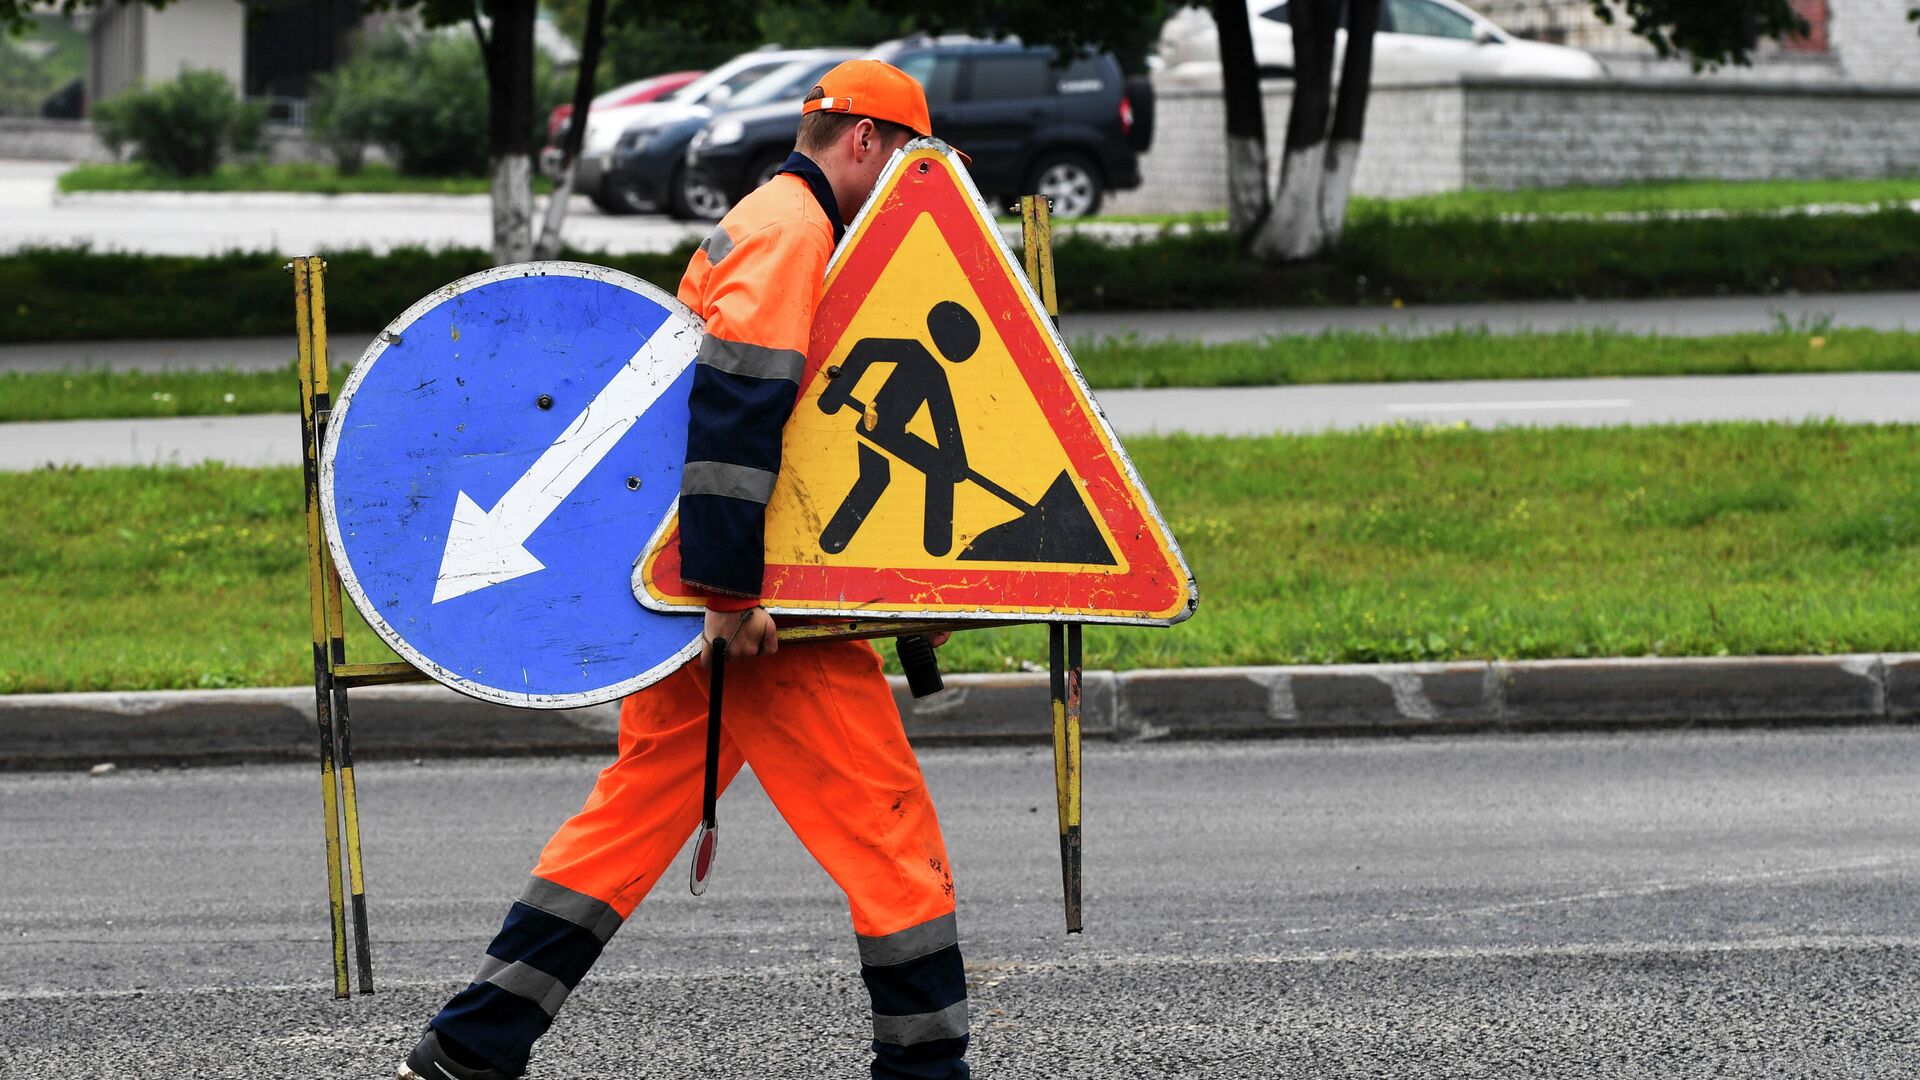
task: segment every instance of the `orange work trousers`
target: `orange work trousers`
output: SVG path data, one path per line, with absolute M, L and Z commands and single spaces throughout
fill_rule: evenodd
M 722 791 L 746 763 L 802 843 L 847 895 L 874 1014 L 874 1076 L 964 1078 L 967 1026 L 964 975 L 958 948 L 952 873 L 931 799 L 875 651 L 862 642 L 792 644 L 773 654 L 729 662 L 719 766 Z M 532 1046 L 612 934 L 665 875 L 700 820 L 708 705 L 708 672 L 693 664 L 622 702 L 618 758 L 603 771 L 584 807 L 551 838 L 477 976 L 432 1022 L 441 1034 L 514 1075 L 524 1071 Z

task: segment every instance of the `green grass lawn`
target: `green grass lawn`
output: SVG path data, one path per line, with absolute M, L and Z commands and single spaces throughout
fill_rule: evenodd
M 1813 326 L 1770 333 L 1698 338 L 1639 336 L 1602 331 L 1509 336 L 1462 330 L 1421 338 L 1346 332 L 1217 345 L 1110 340 L 1076 347 L 1074 355 L 1093 387 L 1225 386 L 1514 378 L 1920 370 L 1920 333 L 1828 329 Z M 0 422 L 89 418 L 225 415 L 292 411 L 298 404 L 292 365 L 284 370 L 261 372 L 112 372 L 0 374 Z M 346 369 L 336 367 L 332 385 L 341 386 Z
M 1691 338 L 1631 335 L 1606 330 L 1504 336 L 1477 330 L 1452 331 L 1416 339 L 1381 333 L 1336 332 L 1213 345 L 1111 340 L 1074 349 L 1075 358 L 1094 387 L 1232 386 L 1537 378 L 1920 370 L 1920 333 L 1828 329 L 1817 325 L 1773 332 Z
M 0 422 L 102 418 L 235 415 L 299 411 L 299 399 L 294 367 L 291 362 L 284 370 L 260 372 L 115 372 L 99 370 L 80 372 L 17 372 L 0 374 Z M 334 367 L 332 386 L 337 390 L 346 374 L 345 367 Z
M 1174 629 L 1092 628 L 1086 639 L 1091 668 L 1454 659 L 1893 651 L 1920 648 L 1920 427 L 1727 425 L 1645 429 L 1472 431 L 1408 426 L 1317 437 L 1135 439 L 1129 447 L 1200 578 L 1202 604 L 1195 618 Z M 309 674 L 301 485 L 297 471 L 208 468 L 53 471 L 0 476 L 0 692 L 300 684 Z M 942 653 L 949 671 L 1005 670 L 1044 659 L 1044 631 L 1021 628 L 963 633 Z M 389 658 L 356 619 L 349 652 L 357 661 Z
M 220 192 L 279 192 L 325 194 L 376 193 L 487 195 L 490 183 L 486 177 L 424 177 L 403 175 L 387 164 L 370 163 L 354 176 L 342 175 L 333 165 L 317 163 L 270 163 L 252 161 L 220 165 L 212 175 L 189 178 L 170 176 L 139 162 L 79 164 L 57 178 L 61 193 L 151 191 Z M 550 192 L 552 183 L 543 176 L 533 178 L 536 193 Z

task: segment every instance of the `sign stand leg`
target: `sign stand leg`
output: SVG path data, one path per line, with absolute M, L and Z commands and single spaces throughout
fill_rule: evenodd
M 1069 934 L 1082 932 L 1081 785 L 1081 625 L 1054 623 L 1048 625 L 1056 789 L 1066 927 Z
M 1050 202 L 1047 197 L 1038 195 L 1021 196 L 1023 248 L 1025 267 L 1029 280 L 1039 293 L 1043 305 L 1049 315 L 1054 317 L 1057 323 L 1058 307 L 1051 239 Z
M 290 266 L 295 278 L 296 322 L 302 430 L 310 594 L 311 641 L 316 699 L 316 714 L 321 756 L 321 773 L 335 999 L 349 997 L 344 894 L 341 863 L 340 780 L 335 753 L 336 740 L 332 712 L 335 693 L 326 622 L 325 573 L 319 511 L 316 428 L 317 412 L 327 407 L 324 398 L 316 392 L 311 271 L 318 258 L 296 258 Z
M 346 663 L 341 583 L 329 552 L 322 543 L 319 556 L 329 634 L 329 671 L 337 745 L 335 759 L 340 777 L 348 883 L 359 993 L 373 993 L 371 954 L 347 688 L 337 677 L 338 668 Z M 311 354 L 311 377 L 306 393 L 313 403 L 312 446 L 314 501 L 317 516 L 317 465 L 319 449 L 324 443 L 330 415 L 330 376 L 324 276 L 325 264 L 319 258 L 309 257 L 309 281 Z
M 1081 758 L 1082 626 L 1077 623 L 1050 623 L 1049 644 L 1056 788 L 1066 928 L 1071 935 L 1082 931 Z M 1051 240 L 1050 202 L 1045 196 L 1029 195 L 1021 197 L 1023 252 L 1026 272 L 1048 314 L 1057 322 L 1058 308 Z

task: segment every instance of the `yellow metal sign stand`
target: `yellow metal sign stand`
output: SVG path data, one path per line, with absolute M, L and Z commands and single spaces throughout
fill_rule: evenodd
M 1057 805 L 1066 927 L 1069 934 L 1082 932 L 1081 740 L 1083 624 L 1049 622 L 1049 661 Z M 1057 321 L 1058 306 L 1051 240 L 1050 204 L 1045 197 L 1029 195 L 1021 198 L 1023 250 L 1027 276 L 1038 291 L 1048 315 Z
M 359 993 L 374 992 L 357 796 L 354 777 L 347 690 L 352 686 L 426 680 L 410 663 L 350 665 L 346 663 L 341 583 L 323 538 L 318 485 L 319 448 L 324 442 L 330 404 L 324 275 L 326 263 L 317 256 L 296 258 L 287 268 L 293 273 L 301 413 L 313 659 L 332 936 L 334 997 L 349 997 L 346 916 L 350 901 Z

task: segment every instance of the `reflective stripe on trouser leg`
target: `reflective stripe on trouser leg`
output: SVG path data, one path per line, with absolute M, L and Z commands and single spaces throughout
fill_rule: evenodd
M 968 1044 L 968 1017 L 963 964 L 958 946 L 956 920 L 951 913 L 888 935 L 859 937 L 863 977 L 874 1005 L 874 1077 L 944 1078 L 965 1077 L 968 1071 L 962 1057 Z
M 585 975 L 622 920 L 606 902 L 535 877 L 511 908 L 471 984 L 457 994 L 430 1023 L 443 1036 L 488 1060 L 496 1069 L 517 1074 L 525 1071 L 533 1042 L 545 1032 L 569 993 Z
M 729 669 L 729 690 L 765 704 L 750 715 L 730 715 L 727 729 L 770 799 L 811 854 L 847 894 L 875 1016 L 874 1075 L 889 1080 L 958 1080 L 967 1076 L 965 983 L 954 923 L 954 886 L 934 808 L 876 653 L 864 643 L 837 643 L 784 650 Z
M 531 881 L 513 906 L 475 981 L 453 998 L 431 1024 L 442 1035 L 488 1060 L 496 1069 L 517 1074 L 525 1071 L 534 1042 L 549 1028 L 555 1010 L 586 973 L 603 946 L 665 870 L 698 822 L 701 796 L 699 777 L 705 758 L 705 680 L 695 668 L 682 671 L 626 699 L 622 704 L 619 755 L 600 775 L 583 809 L 562 825 L 544 849 Z M 740 752 L 723 736 L 721 775 L 723 788 L 740 769 Z

